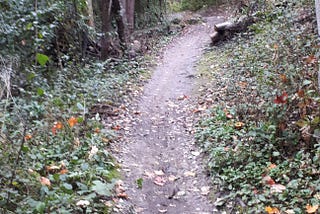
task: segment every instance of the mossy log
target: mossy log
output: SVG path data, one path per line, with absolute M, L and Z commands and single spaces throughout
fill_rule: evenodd
M 237 33 L 244 32 L 248 29 L 249 26 L 253 24 L 256 20 L 254 17 L 248 16 L 242 16 L 236 21 L 228 21 L 218 24 L 217 23 L 214 27 L 214 32 L 210 35 L 211 39 L 211 44 L 214 45 L 221 41 L 231 37 L 232 36 Z

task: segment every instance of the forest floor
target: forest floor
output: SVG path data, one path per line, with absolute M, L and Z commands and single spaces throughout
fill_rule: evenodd
M 199 111 L 196 107 L 197 101 L 197 82 L 199 81 L 195 67 L 204 52 L 205 48 L 209 46 L 210 40 L 209 34 L 212 30 L 214 24 L 224 21 L 224 17 L 220 14 L 203 18 L 204 22 L 187 27 L 164 48 L 157 65 L 154 69 L 151 78 L 144 87 L 140 97 L 130 104 L 130 110 L 124 116 L 121 126 L 124 131 L 122 142 L 116 145 L 117 159 L 122 168 L 123 181 L 119 184 L 121 191 L 125 191 L 125 200 L 121 200 L 115 209 L 115 213 L 148 213 L 152 214 L 157 213 L 190 214 L 194 213 L 201 214 L 218 212 L 210 201 L 210 180 L 204 167 L 203 158 L 200 148 L 195 145 L 193 137 L 193 129 L 195 117 Z

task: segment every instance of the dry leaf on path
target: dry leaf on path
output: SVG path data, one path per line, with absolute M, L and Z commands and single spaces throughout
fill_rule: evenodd
M 179 178 L 173 175 L 170 175 L 168 178 L 168 180 L 172 182 L 178 180 Z
M 162 177 L 158 176 L 154 179 L 154 183 L 159 186 L 164 186 L 165 182 L 166 184 L 166 179 Z
M 210 186 L 203 186 L 205 187 L 201 187 L 201 195 L 208 195 L 210 192 Z
M 156 170 L 155 169 L 154 174 L 158 176 L 163 176 L 165 173 L 161 170 Z
M 184 176 L 187 177 L 195 177 L 196 175 L 196 173 L 191 171 L 188 171 L 184 173 Z

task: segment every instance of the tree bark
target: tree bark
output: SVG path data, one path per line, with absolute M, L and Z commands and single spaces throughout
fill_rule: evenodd
M 87 0 L 87 9 L 89 20 L 88 25 L 94 28 L 95 26 L 94 20 L 94 16 L 93 9 L 92 0 Z
M 115 15 L 116 22 L 117 24 L 117 30 L 119 38 L 121 45 L 121 47 L 125 49 L 126 43 L 127 34 L 126 29 L 125 19 L 124 15 L 121 11 L 123 7 L 121 4 L 120 0 L 113 0 L 113 8 Z
M 126 5 L 125 9 L 126 15 L 126 19 L 129 31 L 132 32 L 133 32 L 134 28 L 135 16 L 135 0 L 126 0 Z
M 318 32 L 318 40 L 320 44 L 320 0 L 315 0 L 316 16 L 317 20 Z M 320 68 L 319 66 L 318 75 L 318 89 L 320 92 Z
M 111 14 L 112 0 L 102 0 L 102 8 L 101 12 L 102 26 L 102 31 L 103 35 L 101 41 L 101 59 L 104 60 L 108 57 L 111 46 L 111 35 L 110 37 L 111 29 Z

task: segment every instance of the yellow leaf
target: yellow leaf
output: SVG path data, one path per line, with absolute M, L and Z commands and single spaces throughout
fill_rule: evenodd
M 267 206 L 266 208 L 265 206 L 265 211 L 269 214 L 280 214 L 280 210 L 279 212 L 278 208 Z
M 320 205 L 314 205 L 314 206 L 307 204 L 306 208 L 306 212 L 310 214 L 314 213 L 318 210 L 319 206 Z

